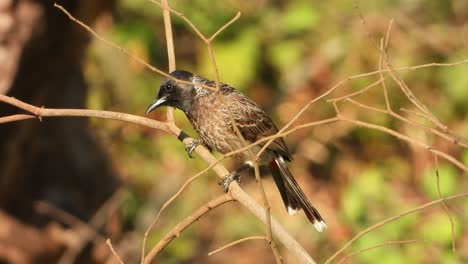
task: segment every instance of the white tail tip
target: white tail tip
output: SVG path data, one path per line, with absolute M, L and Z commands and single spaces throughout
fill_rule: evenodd
M 288 214 L 290 215 L 294 215 L 298 213 L 298 210 L 294 208 L 288 206 L 287 209 Z
M 325 231 L 323 230 L 327 229 L 327 226 L 324 221 L 315 221 L 314 223 L 314 227 L 320 232 Z

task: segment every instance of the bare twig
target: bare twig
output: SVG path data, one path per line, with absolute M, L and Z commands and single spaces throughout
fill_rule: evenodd
M 151 70 L 167 77 L 171 77 L 168 74 L 161 70 L 151 65 L 142 59 L 134 55 L 125 49 L 109 41 L 101 36 L 95 31 L 90 27 L 70 14 L 64 7 L 56 3 L 54 3 L 54 7 L 58 8 L 60 10 L 65 14 L 67 15 L 69 19 L 88 31 L 91 34 L 96 38 L 108 45 L 120 51 L 139 63 L 140 63 L 146 67 Z
M 170 14 L 168 2 L 167 0 L 162 0 L 163 17 L 165 28 L 166 39 L 167 45 L 168 58 L 169 72 L 170 73 L 176 70 L 176 64 L 174 48 L 172 29 L 171 19 Z M 167 112 L 167 121 L 171 123 L 175 123 L 174 116 L 174 108 L 170 107 L 168 107 Z
M 326 260 L 325 264 L 329 263 L 345 250 L 353 243 L 360 238 L 366 234 L 386 224 L 396 220 L 410 214 L 412 214 L 427 208 L 433 206 L 442 202 L 461 198 L 468 197 L 468 193 L 461 193 L 459 194 L 453 195 L 442 198 L 429 202 L 417 207 L 400 214 L 391 217 L 371 226 L 360 232 L 350 240 L 341 248 L 330 257 Z
M 212 42 L 216 37 L 218 35 L 233 23 L 238 19 L 240 18 L 241 14 L 241 12 L 237 12 L 235 16 L 228 22 L 215 32 L 208 40 L 210 42 Z
M 198 209 L 171 229 L 171 231 L 164 236 L 151 250 L 144 259 L 144 263 L 150 264 L 158 253 L 164 249 L 173 239 L 180 235 L 180 233 L 196 221 L 205 215 L 210 211 L 215 208 L 226 203 L 234 200 L 232 196 L 228 194 L 224 194 L 210 201 Z
M 12 115 L 3 117 L 0 117 L 0 124 L 2 123 L 6 123 L 18 121 L 24 120 L 37 118 L 37 117 L 33 115 L 17 114 L 16 115 Z
M 233 246 L 247 241 L 254 240 L 264 240 L 268 239 L 264 236 L 250 236 L 248 237 L 242 238 L 227 244 L 219 248 L 208 253 L 209 256 L 213 255 L 221 251 Z
M 388 94 L 387 85 L 386 87 L 385 79 L 383 76 L 382 68 L 383 62 L 383 52 L 380 52 L 379 57 L 379 69 L 380 73 L 379 74 L 381 80 L 382 78 L 382 87 L 384 95 L 386 108 L 387 108 L 387 111 L 392 112 L 392 110 Z M 381 50 L 387 50 L 387 44 L 388 38 L 386 38 L 385 41 L 385 46 L 384 43 L 384 39 L 381 39 Z
M 468 166 L 446 153 L 439 150 L 422 142 L 416 140 L 412 138 L 389 128 L 361 121 L 344 117 L 340 117 L 339 119 L 356 125 L 373 129 L 381 131 L 396 137 L 400 139 L 419 146 L 444 159 L 448 161 L 461 169 L 466 172 L 468 171 Z
M 360 90 L 347 95 L 336 98 L 328 99 L 327 102 L 333 102 L 342 100 L 362 94 L 371 88 L 380 84 L 380 83 L 385 79 L 381 78 L 379 80 L 367 86 Z
M 347 97 L 346 101 L 355 104 L 355 105 L 364 109 L 369 110 L 380 113 L 388 114 L 397 119 L 403 122 L 413 126 L 421 128 L 427 132 L 433 133 L 433 134 L 462 147 L 468 148 L 468 144 L 461 141 L 457 140 L 457 138 L 440 131 L 437 129 L 427 125 L 417 122 L 408 119 L 393 111 L 389 112 L 388 110 L 378 108 L 366 105 Z
M 174 195 L 165 202 L 156 215 L 152 222 L 148 227 L 144 234 L 144 236 L 142 244 L 142 261 L 144 260 L 145 256 L 145 251 L 147 239 L 151 230 L 152 230 L 157 223 L 160 217 L 164 211 L 176 198 L 180 196 L 180 194 L 184 191 L 187 186 L 199 177 L 208 171 L 210 169 L 206 169 L 201 172 L 188 179 L 179 189 Z
M 270 207 L 262 181 L 260 175 L 259 167 L 258 162 L 254 162 L 254 171 L 256 180 L 259 186 L 260 191 L 262 196 L 263 203 L 264 203 L 266 223 L 266 234 L 267 232 L 266 240 L 270 247 L 275 257 L 276 263 L 282 263 L 282 258 L 277 249 L 276 245 L 273 240 L 273 237 L 271 227 L 271 216 Z
M 123 264 L 125 263 L 122 260 L 119 256 L 114 249 L 110 240 L 111 239 L 107 239 L 106 243 L 108 246 L 111 252 L 116 259 L 117 259 L 118 263 Z
M 399 241 L 389 241 L 376 245 L 366 248 L 359 250 L 350 254 L 349 254 L 341 259 L 337 264 L 339 264 L 343 263 L 350 258 L 357 255 L 362 253 L 368 251 L 378 248 L 383 247 L 390 245 L 401 244 L 406 244 L 418 242 L 425 242 L 427 241 L 411 240 L 403 240 Z
M 163 17 L 165 29 L 167 47 L 168 57 L 168 63 L 169 73 L 170 73 L 176 70 L 176 64 L 174 46 L 172 28 L 171 20 L 168 1 L 166 0 L 162 0 L 161 7 L 163 11 Z M 169 200 L 160 210 L 154 219 L 145 232 L 142 243 L 141 252 L 141 262 L 143 262 L 145 257 L 145 252 L 147 239 L 150 232 L 158 220 L 160 215 L 166 206 L 168 206 L 172 200 L 179 195 L 176 194 L 174 198 Z M 166 114 L 166 122 L 170 123 L 175 125 L 174 112 L 174 107 L 168 107 Z M 177 192 L 181 193 L 184 188 L 181 188 L 181 192 Z
M 95 31 L 90 27 L 72 15 L 62 6 L 54 2 L 54 6 L 60 10 L 66 15 L 68 16 L 70 20 L 76 23 L 95 37 L 107 45 L 112 47 L 118 50 L 126 55 L 130 58 L 143 65 L 150 70 L 168 78 L 180 82 L 180 83 L 191 84 L 190 82 L 176 79 L 167 73 L 153 66 L 145 61 L 141 58 L 132 54 L 131 52 L 106 39 L 101 36 Z M 202 87 L 210 90 L 214 90 L 213 87 L 206 85 L 200 84 L 198 85 Z
M 458 256 L 456 248 L 455 235 L 455 225 L 449 209 L 445 201 L 441 201 L 441 205 L 445 212 L 450 222 L 451 228 L 451 236 L 452 250 L 454 255 L 457 260 Z M 435 155 L 433 155 L 435 168 L 436 180 L 437 190 L 439 198 L 443 198 L 440 187 L 440 181 L 438 157 Z

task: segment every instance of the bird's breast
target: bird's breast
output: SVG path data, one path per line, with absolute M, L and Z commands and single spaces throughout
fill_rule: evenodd
M 219 152 L 225 154 L 239 149 L 243 147 L 242 141 L 239 138 L 234 131 L 229 120 L 229 115 L 227 109 L 228 105 L 223 104 L 217 96 L 213 94 L 214 95 L 201 97 L 194 101 L 192 107 L 192 111 L 188 117 L 192 125 L 206 145 Z M 240 153 L 234 157 L 245 160 L 245 153 Z

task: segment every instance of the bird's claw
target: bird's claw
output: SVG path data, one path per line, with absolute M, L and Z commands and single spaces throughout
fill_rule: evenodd
M 193 152 L 198 145 L 202 144 L 201 140 L 197 139 L 193 140 L 189 143 L 187 145 L 185 149 L 187 152 L 189 157 L 192 159 L 194 158 L 192 154 L 193 154 Z
M 218 182 L 218 184 L 223 186 L 224 191 L 226 194 L 229 190 L 229 186 L 233 181 L 237 181 L 240 185 L 240 182 L 241 178 L 239 173 L 235 172 L 231 172 L 231 173 L 225 176 L 221 179 Z

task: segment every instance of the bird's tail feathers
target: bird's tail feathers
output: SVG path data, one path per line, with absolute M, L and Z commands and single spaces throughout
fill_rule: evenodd
M 290 172 L 284 159 L 281 155 L 278 155 L 270 164 L 271 171 L 274 179 L 289 215 L 294 215 L 301 209 L 302 209 L 311 223 L 313 223 L 315 228 L 320 232 L 327 228 L 326 224 L 316 208 L 311 204 L 302 190 Z

